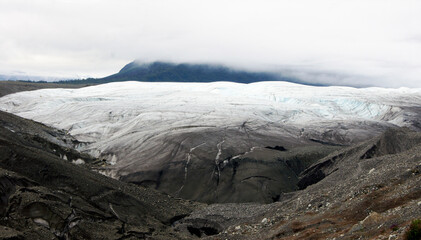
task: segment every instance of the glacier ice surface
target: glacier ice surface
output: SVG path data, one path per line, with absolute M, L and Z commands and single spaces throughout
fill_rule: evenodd
M 243 84 L 228 82 L 200 83 L 179 83 L 118 82 L 76 89 L 45 89 L 11 94 L 0 99 L 0 110 L 6 111 L 68 131 L 80 141 L 90 143 L 77 148 L 108 159 L 110 163 L 116 164 L 122 152 L 140 150 L 147 141 L 172 132 L 192 132 L 207 128 L 219 128 L 240 126 L 245 123 L 251 123 L 256 127 L 276 123 L 300 127 L 322 123 L 362 121 L 385 123 L 401 126 L 408 124 L 405 117 L 408 113 L 403 110 L 421 105 L 421 90 L 404 88 L 396 89 L 376 88 L 324 87 L 307 86 L 284 82 L 261 82 L 249 84 Z

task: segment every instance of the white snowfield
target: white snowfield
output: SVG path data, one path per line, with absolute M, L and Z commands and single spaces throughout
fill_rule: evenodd
M 275 132 L 281 125 L 299 129 L 289 133 L 299 139 L 307 128 L 321 133 L 328 128 L 334 128 L 339 125 L 357 124 L 353 131 L 362 123 L 366 123 L 384 126 L 411 126 L 418 115 L 417 109 L 421 106 L 421 89 L 352 88 L 348 87 L 315 87 L 283 82 L 263 82 L 248 84 L 241 84 L 229 82 L 201 83 L 174 83 L 118 82 L 76 89 L 46 89 L 17 93 L 0 98 L 0 109 L 24 117 L 66 130 L 80 141 L 91 143 L 80 147 L 80 150 L 87 151 L 96 156 L 104 157 L 114 164 L 123 157 L 149 157 L 138 153 L 149 147 L 151 140 L 156 145 L 171 133 L 192 132 L 213 129 L 239 128 L 247 124 L 249 130 Z M 203 140 L 185 147 L 190 149 L 206 142 Z M 215 145 L 215 151 L 224 150 L 224 142 L 219 148 Z M 225 139 L 218 139 L 219 144 Z M 345 127 L 344 135 L 348 134 Z

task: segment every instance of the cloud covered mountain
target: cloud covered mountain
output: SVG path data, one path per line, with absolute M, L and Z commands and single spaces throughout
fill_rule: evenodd
M 233 69 L 222 65 L 210 64 L 200 64 L 180 63 L 160 62 L 142 63 L 137 61 L 133 61 L 122 68 L 118 73 L 102 78 L 90 78 L 83 80 L 64 81 L 67 83 L 72 83 L 97 84 L 114 82 L 127 81 L 158 82 L 208 82 L 227 81 L 241 83 L 248 83 L 264 81 L 285 81 L 290 82 L 305 83 L 305 82 L 293 77 L 283 76 L 282 74 L 268 71 L 266 72 L 262 72 L 239 70 Z M 321 85 L 319 84 L 311 84 L 314 85 Z

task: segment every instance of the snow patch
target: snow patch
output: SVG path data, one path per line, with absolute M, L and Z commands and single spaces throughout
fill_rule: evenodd
M 85 161 L 82 159 L 78 158 L 77 160 L 73 160 L 72 163 L 78 165 L 85 164 Z

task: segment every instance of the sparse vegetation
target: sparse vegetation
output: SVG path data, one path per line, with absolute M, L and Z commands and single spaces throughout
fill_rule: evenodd
M 413 220 L 410 226 L 405 235 L 405 238 L 403 239 L 410 240 L 420 240 L 421 238 L 421 221 L 420 219 L 416 219 L 414 220 Z
M 394 224 L 389 228 L 393 231 L 397 231 L 399 228 L 399 226 L 395 224 Z

